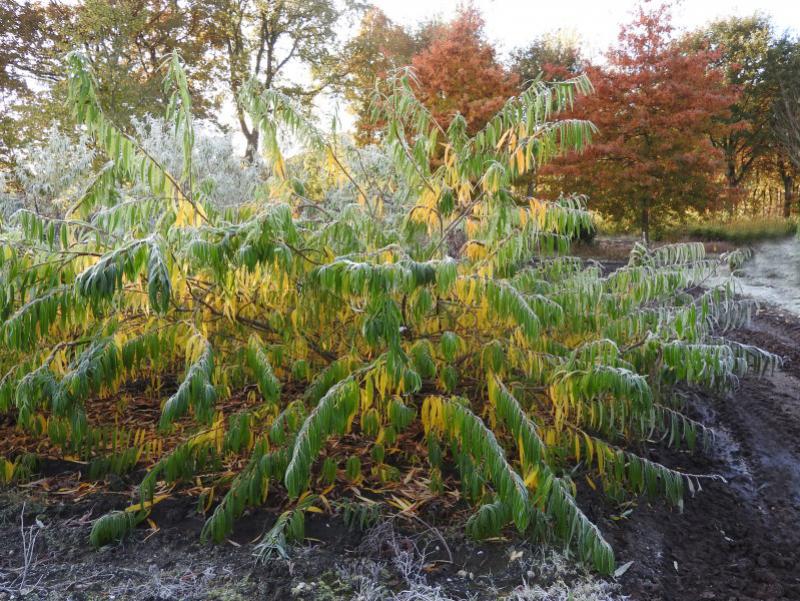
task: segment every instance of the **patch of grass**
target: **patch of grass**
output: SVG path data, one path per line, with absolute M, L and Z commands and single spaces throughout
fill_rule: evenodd
M 724 219 L 717 217 L 708 218 L 697 214 L 690 214 L 685 221 L 666 220 L 651 229 L 650 235 L 652 242 L 672 242 L 684 240 L 722 242 L 730 242 L 736 244 L 744 244 L 787 237 L 796 233 L 798 229 L 798 218 L 768 217 L 738 217 L 731 219 Z M 597 235 L 602 238 L 626 239 L 630 238 L 636 240 L 642 237 L 637 225 L 622 221 L 613 220 L 601 215 L 596 215 Z
M 755 218 L 751 219 L 739 219 L 731 221 L 710 221 L 685 224 L 667 232 L 665 236 L 674 239 L 687 238 L 706 241 L 727 241 L 739 244 L 782 238 L 792 235 L 797 231 L 797 223 L 796 219 L 776 218 Z

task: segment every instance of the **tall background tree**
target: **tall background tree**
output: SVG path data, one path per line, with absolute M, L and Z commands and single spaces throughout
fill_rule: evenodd
M 423 27 L 417 35 L 390 20 L 383 11 L 376 7 L 370 7 L 363 16 L 357 34 L 347 44 L 345 50 L 345 58 L 347 66 L 347 84 L 344 93 L 356 118 L 356 140 L 362 144 L 373 142 L 380 131 L 380 125 L 372 118 L 371 111 L 373 97 L 377 86 L 381 84 L 393 70 L 410 65 L 414 55 L 424 48 L 427 36 L 423 34 L 433 25 Z
M 783 82 L 773 112 L 773 126 L 779 145 L 796 170 L 800 170 L 800 45 L 796 41 L 793 45 L 793 59 L 789 64 L 788 76 Z
M 622 28 L 618 45 L 607 52 L 607 66 L 590 68 L 589 73 L 598 93 L 579 102 L 576 113 L 593 121 L 600 131 L 594 143 L 584 154 L 568 156 L 547 172 L 550 191 L 569 189 L 589 195 L 593 207 L 614 218 L 636 223 L 646 240 L 655 227 L 671 216 L 679 216 L 689 209 L 704 211 L 712 208 L 725 190 L 724 181 L 719 177 L 722 153 L 712 146 L 709 135 L 715 121 L 726 115 L 727 108 L 735 99 L 725 85 L 720 71 L 713 68 L 712 55 L 671 39 L 672 28 L 667 5 L 652 8 L 641 6 L 634 20 Z
M 53 25 L 59 22 L 70 22 L 72 12 L 70 8 L 54 3 L 45 4 L 27 1 L 9 0 L 0 3 L 0 166 L 10 166 L 14 161 L 14 149 L 27 141 L 38 138 L 41 132 L 42 117 L 40 108 L 49 97 L 49 90 L 59 79 L 62 73 L 59 58 L 65 39 L 62 31 Z M 59 112 L 65 113 L 59 106 Z
M 773 95 L 769 113 L 769 125 L 771 152 L 767 154 L 767 164 L 777 176 L 781 184 L 783 197 L 783 216 L 789 217 L 798 200 L 796 186 L 800 176 L 800 163 L 798 159 L 798 149 L 800 129 L 798 125 L 800 96 L 800 41 L 785 34 L 771 46 L 768 62 L 773 82 Z
M 176 49 L 187 65 L 193 107 L 198 117 L 219 120 L 224 97 L 232 102 L 250 159 L 258 152 L 259 132 L 246 119 L 238 99 L 244 85 L 251 80 L 264 89 L 274 89 L 292 96 L 309 105 L 319 91 L 339 79 L 343 69 L 334 67 L 339 51 L 339 30 L 343 28 L 342 19 L 354 9 L 348 0 L 275 1 L 247 0 L 198 0 L 190 3 L 177 0 L 83 0 L 73 5 L 54 1 L 43 4 L 13 0 L 0 8 L 0 41 L 0 88 L 4 104 L 19 108 L 3 121 L 7 148 L 19 145 L 32 135 L 15 135 L 8 122 L 37 124 L 69 120 L 63 110 L 64 56 L 75 48 L 85 54 L 96 81 L 96 91 L 108 116 L 126 130 L 132 119 L 149 114 L 162 114 L 169 97 L 162 88 L 162 62 Z
M 70 50 L 82 52 L 91 67 L 96 84 L 96 92 L 109 118 L 127 131 L 131 131 L 131 120 L 149 114 L 162 114 L 169 98 L 162 85 L 163 75 L 162 63 L 175 49 L 187 60 L 193 106 L 200 118 L 214 118 L 218 113 L 220 99 L 213 84 L 215 62 L 208 34 L 212 29 L 207 8 L 202 2 L 186 3 L 175 0 L 88 0 L 75 4 L 56 2 L 39 3 L 13 1 L 0 7 L 0 41 L 0 93 L 4 109 L 0 124 L 3 140 L 1 153 L 6 163 L 13 161 L 13 149 L 41 139 L 52 121 L 71 130 L 72 120 L 64 107 L 66 65 L 65 58 Z
M 381 131 L 382 124 L 372 119 L 374 94 L 388 74 L 399 68 L 411 66 L 415 92 L 441 125 L 446 127 L 457 113 L 466 119 L 469 133 L 477 131 L 518 89 L 519 76 L 501 63 L 492 44 L 485 36 L 483 18 L 475 8 L 462 8 L 451 22 L 443 23 L 435 19 L 423 23 L 413 30 L 392 22 L 382 11 L 374 8 L 365 12 L 359 31 L 347 46 L 346 52 L 348 84 L 345 94 L 356 116 L 356 137 L 360 143 L 375 142 L 375 134 Z
M 248 82 L 254 82 L 263 90 L 276 90 L 294 97 L 309 105 L 316 95 L 344 75 L 336 60 L 341 55 L 339 31 L 343 19 L 353 11 L 354 5 L 349 2 L 341 5 L 331 0 L 288 0 L 274 1 L 252 0 L 210 0 L 214 41 L 221 48 L 224 59 L 222 71 L 225 84 L 234 101 L 238 123 L 247 145 L 246 156 L 251 161 L 258 151 L 260 134 L 258 128 L 248 121 L 240 99 L 243 88 Z
M 769 65 L 770 51 L 773 36 L 772 25 L 763 14 L 745 18 L 733 17 L 713 22 L 708 28 L 697 33 L 693 46 L 699 50 L 706 48 L 715 53 L 712 63 L 724 71 L 727 83 L 737 87 L 739 92 L 727 115 L 720 120 L 720 125 L 711 132 L 713 145 L 722 151 L 725 163 L 725 175 L 728 186 L 738 188 L 757 165 L 760 158 L 770 150 L 770 111 L 774 93 L 771 69 Z
M 93 69 L 98 93 L 108 115 L 122 126 L 126 126 L 131 117 L 141 117 L 147 114 L 163 114 L 169 95 L 163 91 L 163 62 L 174 50 L 180 53 L 188 67 L 187 75 L 192 84 L 190 93 L 199 118 L 212 116 L 219 108 L 219 97 L 214 95 L 212 82 L 214 62 L 211 52 L 209 35 L 213 28 L 208 6 L 202 2 L 181 2 L 174 0 L 86 0 L 77 7 L 72 23 L 63 26 L 69 43 L 84 53 Z
M 714 52 L 713 64 L 724 71 L 726 82 L 737 89 L 736 101 L 732 103 L 726 116 L 720 119 L 711 134 L 713 145 L 722 151 L 725 163 L 724 172 L 728 186 L 738 194 L 730 197 L 743 199 L 748 195 L 752 196 L 765 187 L 779 186 L 782 196 L 781 211 L 784 217 L 789 217 L 795 201 L 796 167 L 792 164 L 780 139 L 780 124 L 775 118 L 775 109 L 781 105 L 782 91 L 790 89 L 797 78 L 796 43 L 788 34 L 777 35 L 770 19 L 761 13 L 747 17 L 732 17 L 716 21 L 687 37 L 697 49 L 708 48 Z
M 430 46 L 413 57 L 412 63 L 417 79 L 416 94 L 443 127 L 449 123 L 457 112 L 466 119 L 468 132 L 473 133 L 480 129 L 492 115 L 496 113 L 509 97 L 515 94 L 518 81 L 516 74 L 509 72 L 497 59 L 494 48 L 485 37 L 483 19 L 475 9 L 465 7 L 451 23 L 444 25 Z
M 562 30 L 541 35 L 528 45 L 516 49 L 511 52 L 510 70 L 517 75 L 522 87 L 540 77 L 546 80 L 564 79 L 580 73 L 586 67 L 586 62 L 582 54 L 579 38 L 576 33 Z

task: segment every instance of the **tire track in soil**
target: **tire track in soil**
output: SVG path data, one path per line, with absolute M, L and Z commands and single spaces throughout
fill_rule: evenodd
M 776 601 L 800 600 L 800 319 L 772 309 L 758 313 L 749 328 L 732 333 L 730 337 L 741 342 L 758 345 L 789 359 L 782 371 L 767 379 L 744 378 L 736 391 L 724 397 L 707 396 L 699 398 L 696 416 L 719 432 L 711 452 L 686 453 L 656 448 L 650 456 L 668 465 L 691 472 L 723 474 L 727 481 L 703 481 L 703 489 L 692 498 L 687 495 L 683 515 L 659 502 L 642 502 L 628 521 L 606 521 L 604 530 L 617 551 L 619 563 L 635 561 L 620 581 L 626 594 L 639 601 L 671 600 Z

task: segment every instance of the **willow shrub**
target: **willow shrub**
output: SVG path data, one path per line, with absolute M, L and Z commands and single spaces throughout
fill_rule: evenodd
M 202 481 L 209 516 L 202 536 L 221 541 L 244 510 L 276 494 L 287 509 L 261 546 L 266 552 L 303 535 L 303 518 L 320 488 L 339 480 L 403 480 L 406 470 L 423 468 L 434 495 L 459 481 L 462 497 L 476 508 L 466 527 L 476 537 L 494 536 L 511 525 L 521 533 L 560 540 L 602 573 L 614 570 L 613 551 L 576 502 L 575 474 L 613 494 L 661 494 L 677 506 L 699 477 L 670 469 L 637 454 L 643 442 L 659 435 L 673 445 L 693 446 L 706 430 L 683 414 L 676 385 L 726 389 L 749 370 L 762 374 L 778 363 L 774 355 L 718 337 L 748 318 L 751 306 L 734 298 L 733 283 L 700 289 L 718 267 L 697 244 L 634 249 L 628 265 L 610 274 L 568 256 L 570 242 L 592 223 L 580 197 L 548 202 L 523 196 L 513 183 L 560 153 L 582 150 L 594 131 L 590 122 L 558 118 L 577 95 L 592 92 L 583 76 L 556 85 L 537 83 L 513 99 L 475 136 L 468 136 L 461 116 L 442 128 L 415 98 L 410 73 L 391 81 L 390 94 L 375 97 L 375 117 L 386 123 L 383 142 L 404 191 L 347 171 L 336 138 L 319 132 L 282 95 L 248 86 L 241 98 L 261 130 L 272 171 L 271 200 L 217 211 L 193 182 L 191 110 L 183 68 L 176 56 L 166 63 L 166 85 L 174 92 L 167 116 L 180 133 L 183 173 L 171 173 L 107 118 L 96 99 L 91 73 L 79 53 L 70 57 L 69 100 L 74 115 L 109 158 L 62 220 L 20 211 L 2 229 L 0 296 L 2 323 L 0 411 L 15 415 L 18 426 L 90 462 L 95 474 L 125 471 L 150 458 L 138 501 L 128 511 L 109 514 L 96 522 L 91 537 L 97 546 L 123 535 L 145 518 L 167 484 Z M 286 134 L 322 156 L 332 176 L 352 192 L 351 202 L 333 212 L 307 194 L 279 147 Z M 140 380 L 162 415 L 157 425 L 134 432 L 93 422 L 92 403 L 119 396 Z M 363 451 L 338 456 L 329 439 L 359 440 Z M 7 459 L 3 473 L 11 480 L 15 464 Z M 421 449 L 424 457 L 403 455 L 407 448 Z M 147 196 L 129 196 L 144 184 Z

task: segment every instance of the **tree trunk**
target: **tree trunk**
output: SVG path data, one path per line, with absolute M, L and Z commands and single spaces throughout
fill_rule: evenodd
M 252 164 L 254 161 L 258 153 L 259 139 L 259 129 L 254 125 L 253 129 L 249 132 L 245 130 L 243 132 L 247 141 L 246 151 L 244 157 L 248 164 Z
M 788 218 L 791 214 L 792 206 L 794 199 L 794 174 L 791 167 L 791 164 L 788 164 L 782 160 L 777 161 L 777 168 L 779 176 L 783 185 L 783 198 L 782 213 L 784 217 Z
M 257 123 L 253 123 L 251 128 L 248 127 L 244 110 L 237 100 L 237 115 L 241 131 L 245 138 L 246 142 L 246 151 L 244 157 L 248 164 L 252 164 L 258 154 L 259 140 L 259 129 Z
M 782 177 L 784 189 L 783 217 L 788 218 L 791 216 L 792 206 L 794 203 L 794 183 L 792 175 L 786 174 Z
M 644 244 L 649 244 L 649 230 L 650 224 L 649 205 L 646 200 L 641 202 L 641 227 Z
M 729 188 L 737 188 L 739 183 L 739 179 L 737 175 L 735 159 L 734 158 L 726 157 L 726 176 L 727 184 Z

